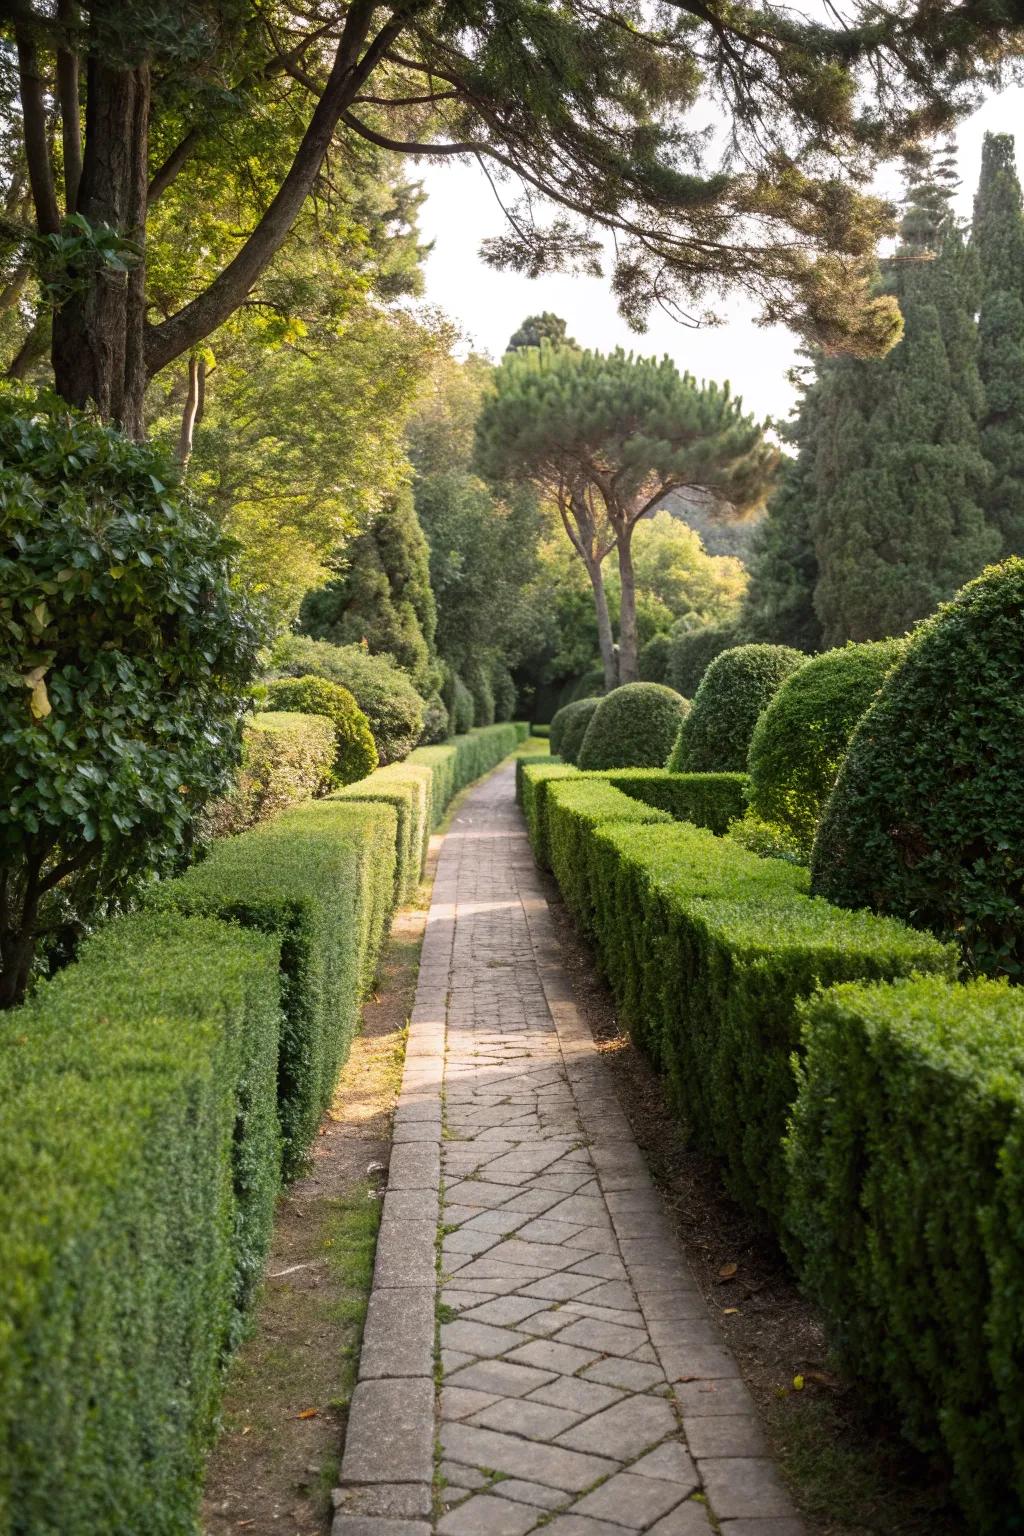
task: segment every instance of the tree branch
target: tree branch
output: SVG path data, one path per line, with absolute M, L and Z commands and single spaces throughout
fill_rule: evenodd
M 48 140 L 43 79 L 34 38 L 26 28 L 18 27 L 16 34 L 19 70 L 19 88 L 23 114 L 25 147 L 29 176 L 39 233 L 44 235 L 55 234 L 60 230 L 60 219 L 55 195 Z

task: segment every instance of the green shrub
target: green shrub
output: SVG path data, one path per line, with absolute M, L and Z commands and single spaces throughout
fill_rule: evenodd
M 767 822 L 748 809 L 742 817 L 731 824 L 727 830 L 728 837 L 741 847 L 762 857 L 782 859 L 805 867 L 808 863 L 806 845 L 797 838 L 790 828 L 780 823 Z
M 395 890 L 397 905 L 409 901 L 415 896 L 425 865 L 431 830 L 434 824 L 432 800 L 434 776 L 430 765 L 409 759 L 401 764 L 395 764 L 378 770 L 360 782 L 338 791 L 332 798 L 386 803 L 393 807 L 397 816 Z
M 301 805 L 244 834 L 217 842 L 208 857 L 176 880 L 164 882 L 149 897 L 154 906 L 222 918 L 277 935 L 280 943 L 284 1018 L 280 1043 L 279 1094 L 286 1178 L 299 1171 L 333 1090 L 356 1027 L 359 1003 L 369 990 L 394 895 L 397 818 L 392 807 L 331 799 Z
M 685 697 L 694 699 L 709 665 L 721 653 L 736 646 L 738 639 L 735 627 L 729 625 L 709 626 L 696 629 L 677 629 L 672 632 L 665 682 Z
M 758 644 L 739 646 L 721 653 L 709 665 L 673 747 L 667 766 L 674 772 L 745 771 L 750 743 L 758 718 L 785 679 L 808 660 L 802 653 L 784 646 Z
M 809 857 L 817 825 L 836 778 L 854 728 L 905 651 L 905 641 L 890 640 L 871 643 L 851 644 L 809 659 L 785 680 L 757 721 L 749 748 L 750 804 L 757 817 L 787 829 L 805 857 Z
M 951 1467 L 970 1530 L 991 1536 L 1019 1529 L 1024 1497 L 1024 1365 L 1021 1299 L 1024 1294 L 1024 993 L 989 980 L 955 987 L 929 976 L 888 986 L 845 985 L 808 1002 L 802 1013 L 805 1056 L 787 1144 L 789 1245 L 804 1285 L 822 1310 L 841 1356 L 858 1377 L 858 1390 L 900 1419 L 914 1444 Z
M 474 724 L 475 710 L 473 695 L 460 676 L 452 671 L 446 686 L 445 700 L 449 713 L 451 727 L 454 735 L 464 735 L 472 729 Z
M 540 724 L 534 723 L 530 729 L 532 735 L 539 738 L 550 738 L 550 724 Z
M 530 739 L 531 733 L 531 727 L 528 721 L 513 721 L 511 722 L 516 733 L 517 741 L 517 745 L 521 745 Z
M 324 716 L 333 724 L 335 735 L 335 757 L 331 779 L 336 787 L 365 778 L 378 764 L 377 750 L 366 718 L 348 689 L 323 677 L 309 675 L 304 677 L 279 679 L 268 684 L 267 709 L 272 712 L 277 710 Z
M 675 820 L 688 821 L 721 835 L 743 813 L 747 780 L 745 774 L 733 773 L 677 774 L 661 769 L 616 769 L 608 771 L 601 776 L 629 796 L 665 811 Z
M 384 656 L 372 655 L 360 645 L 336 646 L 327 641 L 289 634 L 275 644 L 272 660 L 274 676 L 299 677 L 314 674 L 347 687 L 368 720 L 381 765 L 403 760 L 419 740 L 424 724 L 424 702 L 405 674 Z
M 493 725 L 495 721 L 495 701 L 489 667 L 483 659 L 472 663 L 465 671 L 464 681 L 469 690 L 473 700 L 473 724 L 482 727 Z
M 579 859 L 592 904 L 597 950 L 626 1023 L 667 1075 L 673 1099 L 699 1142 L 722 1158 L 728 1187 L 737 1199 L 779 1224 L 786 1190 L 781 1143 L 795 1088 L 792 1057 L 800 1042 L 797 1002 L 832 981 L 896 977 L 916 971 L 954 972 L 953 950 L 892 920 L 842 911 L 807 895 L 808 872 L 794 865 L 752 855 L 731 842 L 682 822 L 667 826 L 602 825 L 580 843 Z
M 581 743 L 590 720 L 601 699 L 595 696 L 570 702 L 556 711 L 548 728 L 551 752 L 560 756 L 567 761 L 573 761 Z M 566 737 L 573 756 L 568 756 L 565 751 Z
M 593 918 L 593 899 L 588 882 L 589 864 L 586 845 L 597 826 L 612 823 L 668 823 L 672 820 L 667 813 L 632 798 L 605 780 L 582 775 L 548 780 L 545 793 L 546 838 L 551 867 L 564 900 L 583 931 L 589 934 Z
M 970 968 L 1020 979 L 1024 965 L 1024 809 L 1021 742 L 1024 737 L 1024 560 L 1012 559 L 985 572 L 914 632 L 905 657 L 857 728 L 819 829 L 812 862 L 814 888 L 841 906 L 871 906 L 958 940 Z
M 556 757 L 548 756 L 531 763 L 527 757 L 517 761 L 517 796 L 522 809 L 532 850 L 537 863 L 544 869 L 550 869 L 546 805 L 548 783 L 567 777 L 579 777 L 579 772 L 573 765 L 564 763 Z
M 20 999 L 31 975 L 37 939 L 51 940 L 67 918 L 86 925 L 124 897 L 141 877 L 170 863 L 187 846 L 196 812 L 229 789 L 240 756 L 242 723 L 250 705 L 247 688 L 263 637 L 255 612 L 232 582 L 232 548 L 213 521 L 190 505 L 161 455 L 74 411 L 55 396 L 0 390 L 0 888 L 0 1008 Z
M 319 716 L 285 712 L 257 714 L 247 722 L 243 730 L 242 759 L 235 784 L 228 795 L 206 806 L 199 820 L 205 837 L 219 837 L 241 832 L 293 805 L 325 793 L 331 785 L 335 756 L 335 731 L 330 721 Z
M 639 682 L 620 686 L 601 700 L 588 725 L 577 756 L 578 766 L 584 770 L 630 767 L 664 767 L 690 703 L 671 689 L 659 684 Z
M 147 914 L 116 921 L 82 946 L 80 960 L 37 988 L 30 1002 L 0 1022 L 0 1269 L 5 1281 L 0 1337 L 0 1520 L 5 1531 L 170 1536 L 195 1529 L 206 1449 L 214 1430 L 225 1355 L 241 1333 L 241 1314 L 261 1274 L 270 1236 L 279 1165 L 275 1086 L 279 1017 L 277 943 L 271 936 L 244 933 L 217 922 Z
M 640 681 L 648 681 L 664 684 L 668 684 L 668 668 L 672 647 L 671 637 L 663 632 L 655 635 L 641 647 L 638 658 L 638 673 Z
M 434 692 L 425 700 L 423 725 L 419 744 L 426 745 L 438 744 L 448 739 L 452 733 L 448 710 L 439 692 Z
M 492 684 L 493 688 L 495 719 L 496 723 L 504 723 L 511 720 L 516 710 L 517 698 L 517 688 L 509 668 L 502 662 L 496 662 L 493 667 Z

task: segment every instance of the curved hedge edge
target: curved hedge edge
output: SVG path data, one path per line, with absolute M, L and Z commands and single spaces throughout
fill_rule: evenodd
M 0 1337 L 0 1443 L 0 1507 L 16 1513 L 19 1528 L 86 1536 L 102 1531 L 152 1530 L 157 1509 L 162 1530 L 192 1530 L 197 1515 L 206 1449 L 214 1431 L 225 1357 L 242 1333 L 242 1317 L 266 1260 L 279 1177 L 279 1135 L 275 1103 L 280 1020 L 277 937 L 165 912 L 119 918 L 82 946 L 79 958 L 0 1023 L 0 1269 L 8 1281 Z
M 743 773 L 671 773 L 664 769 L 629 769 L 625 770 L 606 770 L 601 776 L 631 797 L 668 812 L 674 820 L 690 822 L 720 835 L 725 833 L 731 823 L 743 815 L 746 805 L 747 775 Z

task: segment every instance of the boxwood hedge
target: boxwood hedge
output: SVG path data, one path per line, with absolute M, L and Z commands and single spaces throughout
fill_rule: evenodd
M 747 644 L 724 651 L 709 663 L 688 715 L 681 727 L 666 766 L 674 772 L 723 771 L 746 771 L 749 745 L 758 717 L 787 677 L 808 660 L 805 655 L 784 645 Z
M 635 682 L 618 687 L 601 699 L 588 724 L 575 759 L 584 771 L 624 767 L 664 767 L 683 721 L 690 707 L 688 700 L 664 685 L 652 682 Z
M 743 815 L 748 777 L 741 773 L 670 773 L 663 769 L 620 769 L 608 771 L 601 776 L 628 795 L 667 812 L 675 820 L 688 821 L 719 834 L 723 833 L 735 819 Z
M 275 1094 L 279 1022 L 278 937 L 164 913 L 123 918 L 83 945 L 80 958 L 0 1023 L 0 1270 L 5 1280 L 0 1339 L 0 1526 L 4 1531 L 170 1536 L 193 1530 L 206 1448 L 214 1426 L 222 1369 L 267 1252 L 280 1164 Z
M 668 814 L 631 797 L 604 780 L 578 775 L 574 777 L 550 780 L 546 787 L 547 843 L 551 866 L 564 900 L 584 931 L 589 932 L 592 920 L 593 898 L 588 885 L 589 864 L 586 845 L 597 826 L 613 822 L 639 824 L 671 822 Z
M 898 977 L 916 970 L 954 974 L 955 951 L 890 919 L 845 912 L 807 894 L 807 871 L 794 865 L 757 857 L 726 839 L 684 823 L 653 826 L 599 822 L 577 842 L 574 882 L 584 882 L 592 905 L 595 943 L 625 1020 L 667 1075 L 675 1102 L 699 1141 L 723 1159 L 728 1187 L 743 1204 L 780 1224 L 785 1188 L 782 1147 L 787 1112 L 796 1092 L 791 1055 L 800 1047 L 798 1000 L 837 980 Z M 593 785 L 594 805 L 606 789 Z
M 292 804 L 326 793 L 331 786 L 335 752 L 335 734 L 333 724 L 322 716 L 283 712 L 259 713 L 246 722 L 243 733 L 242 758 L 234 786 L 227 795 L 205 807 L 200 820 L 204 835 L 214 837 L 233 835 L 275 815 Z
M 432 776 L 433 825 L 440 822 L 450 801 L 456 793 L 489 771 L 515 750 L 520 741 L 526 739 L 527 727 L 521 723 L 506 722 L 488 727 L 474 729 L 442 745 L 417 748 L 410 756 L 409 762 L 429 766 Z
M 395 888 L 397 904 L 412 900 L 416 892 L 425 864 L 430 835 L 434 822 L 433 793 L 434 773 L 428 764 L 410 760 L 378 770 L 359 782 L 337 791 L 332 799 L 379 802 L 391 805 L 397 815 Z
M 862 1392 L 900 1420 L 913 1443 L 951 1466 L 970 1529 L 990 1536 L 1020 1530 L 1024 1494 L 1024 992 L 989 980 L 954 987 L 931 975 L 886 986 L 847 984 L 808 1001 L 801 1010 L 803 1057 L 787 1146 L 789 1248 L 805 1286 L 822 1309 L 842 1359 L 857 1374 Z
M 391 806 L 331 799 L 299 806 L 245 834 L 216 843 L 209 857 L 181 877 L 158 886 L 151 898 L 155 907 L 217 917 L 278 936 L 284 1017 L 281 1036 L 278 1085 L 285 1177 L 292 1177 L 301 1167 L 349 1049 L 360 1002 L 370 987 L 394 894 L 397 817 Z
M 550 724 L 549 739 L 551 752 L 569 762 L 575 762 L 588 725 L 600 702 L 600 696 L 591 696 L 569 702 L 556 711 Z

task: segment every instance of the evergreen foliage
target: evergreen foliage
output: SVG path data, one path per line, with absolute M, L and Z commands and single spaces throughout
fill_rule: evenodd
M 549 741 L 551 753 L 569 762 L 575 762 L 586 728 L 600 700 L 598 695 L 570 702 L 556 711 L 550 724 Z
M 471 660 L 464 673 L 464 680 L 473 700 L 473 724 L 480 727 L 493 725 L 495 718 L 495 702 L 491 674 L 490 657 Z
M 623 685 L 599 700 L 586 729 L 577 757 L 579 767 L 584 770 L 636 767 L 664 767 L 690 703 L 670 688 L 656 683 L 637 682 Z
M 723 652 L 709 664 L 689 712 L 679 729 L 666 766 L 673 772 L 741 772 L 746 770 L 749 746 L 758 718 L 787 677 L 808 660 L 802 653 L 788 647 L 750 643 Z
M 693 699 L 696 695 L 708 666 L 722 652 L 736 646 L 739 638 L 735 627 L 730 625 L 708 625 L 694 629 L 681 625 L 673 630 L 665 681 L 668 685 L 685 697 Z
M 335 731 L 335 757 L 332 770 L 332 782 L 335 788 L 351 783 L 371 773 L 378 766 L 378 755 L 367 719 L 348 689 L 323 677 L 307 675 L 302 677 L 277 679 L 269 683 L 266 708 L 270 711 L 284 711 L 302 715 L 321 715 L 329 719 Z
M 338 646 L 302 635 L 286 635 L 279 639 L 272 654 L 272 674 L 285 677 L 302 677 L 312 674 L 342 685 L 350 691 L 368 721 L 381 765 L 404 759 L 419 740 L 423 728 L 424 703 L 407 676 L 385 657 L 373 655 L 360 645 Z
M 959 942 L 971 969 L 1019 978 L 1024 971 L 1024 780 L 1021 773 L 1021 742 L 1024 738 L 1024 559 L 1013 558 L 978 577 L 914 633 L 906 655 L 858 726 L 819 827 L 812 860 L 813 889 L 840 905 L 891 913 Z
M 545 340 L 553 346 L 577 347 L 575 340 L 567 335 L 567 326 L 564 320 L 552 312 L 545 311 L 539 314 L 528 316 L 520 325 L 510 338 L 506 348 L 506 353 L 528 348 L 539 348 Z
M 873 701 L 889 672 L 899 663 L 906 646 L 903 640 L 851 644 L 808 660 L 785 680 L 757 721 L 749 748 L 750 804 L 755 816 L 788 829 L 803 854 L 809 855 L 817 826 L 857 723 Z
M 672 652 L 672 641 L 670 635 L 663 633 L 657 633 L 641 647 L 638 662 L 639 680 L 666 684 L 670 657 Z
M 983 146 L 981 175 L 974 205 L 971 243 L 980 270 L 979 370 L 986 401 L 981 422 L 981 449 L 991 468 L 991 479 L 982 499 L 988 518 L 1003 536 L 1002 554 L 1024 554 L 1024 217 L 1021 190 L 1014 163 L 1014 141 L 1011 136 L 986 134 Z
M 344 572 L 324 588 L 308 593 L 301 606 L 299 625 L 305 633 L 336 645 L 365 644 L 373 655 L 388 655 L 408 674 L 417 690 L 425 695 L 436 687 L 437 675 L 433 649 L 437 619 L 435 599 L 431 588 L 428 544 L 418 520 L 411 492 L 405 488 L 387 499 L 366 530 L 344 548 Z
M 444 695 L 453 734 L 462 735 L 471 730 L 474 724 L 475 705 L 472 693 L 458 673 L 450 672 L 446 682 Z

